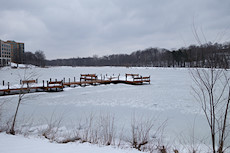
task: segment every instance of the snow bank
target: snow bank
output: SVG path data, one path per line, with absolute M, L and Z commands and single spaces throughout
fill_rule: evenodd
M 32 68 L 36 67 L 36 66 L 28 64 L 17 64 L 12 62 L 11 65 L 11 67 L 16 68 Z
M 72 143 L 62 144 L 50 143 L 48 140 L 30 137 L 31 138 L 26 138 L 22 136 L 14 136 L 1 133 L 0 134 L 0 152 L 3 153 L 140 153 L 139 151 L 132 149 L 120 149 L 114 148 L 110 146 L 99 147 L 99 146 L 86 143 L 82 144 L 78 143 Z

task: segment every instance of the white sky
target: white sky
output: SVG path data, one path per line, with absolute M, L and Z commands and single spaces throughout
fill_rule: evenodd
M 196 44 L 192 29 L 194 24 L 204 43 L 203 34 L 208 41 L 222 43 L 230 40 L 230 0 L 161 0 L 70 0 L 0 0 L 0 40 L 13 40 L 25 43 L 25 51 L 31 51 L 42 50 L 45 52 L 47 59 L 81 57 L 97 55 L 101 56 L 105 55 L 123 53 L 130 53 L 134 51 L 151 47 L 157 47 L 169 49 L 175 48 L 186 47 L 192 44 Z

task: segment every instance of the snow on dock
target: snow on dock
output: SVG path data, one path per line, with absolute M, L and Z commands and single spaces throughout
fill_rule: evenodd
M 56 78 L 53 82 L 51 78 L 50 79 L 50 80 L 45 82 L 44 80 L 39 84 L 37 79 L 35 80 L 20 80 L 20 85 L 18 85 L 10 86 L 10 82 L 6 82 L 8 83 L 6 85 L 4 79 L 1 87 L 0 85 L 0 96 L 18 94 L 22 94 L 36 92 L 56 92 L 63 91 L 63 88 L 68 86 L 69 87 L 73 87 L 80 86 L 84 87 L 90 85 L 94 85 L 109 84 L 113 83 L 114 84 L 122 83 L 124 84 L 137 85 L 150 84 L 150 76 L 146 77 L 143 77 L 138 74 L 126 74 L 124 79 L 119 74 L 116 78 L 113 74 L 113 76 L 108 76 L 106 75 L 98 77 L 96 74 L 81 74 L 80 79 L 80 81 L 76 81 L 75 76 L 72 82 L 70 78 L 67 81 L 64 77 L 63 80 L 58 81 Z

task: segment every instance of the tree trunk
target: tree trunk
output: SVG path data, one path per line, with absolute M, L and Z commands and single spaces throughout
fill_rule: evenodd
M 9 133 L 13 135 L 15 135 L 15 130 L 14 129 L 17 115 L 20 104 L 22 99 L 22 95 L 20 94 L 19 96 L 18 103 L 14 117 L 12 125 Z

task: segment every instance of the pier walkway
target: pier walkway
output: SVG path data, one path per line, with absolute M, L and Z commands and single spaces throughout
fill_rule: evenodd
M 81 74 L 80 79 L 80 81 L 76 81 L 75 76 L 72 82 L 70 79 L 67 82 L 65 78 L 63 78 L 63 80 L 58 81 L 57 79 L 53 80 L 50 77 L 50 80 L 45 82 L 43 79 L 42 84 L 38 84 L 38 80 L 20 80 L 20 84 L 19 87 L 10 87 L 10 83 L 8 81 L 6 85 L 4 80 L 2 81 L 3 87 L 0 88 L 0 96 L 10 95 L 19 94 L 23 94 L 37 92 L 54 92 L 63 91 L 63 88 L 68 87 L 74 87 L 79 86 L 86 87 L 84 86 L 95 85 L 93 86 L 104 84 L 112 84 L 110 83 L 116 84 L 120 83 L 133 85 L 137 85 L 150 84 L 150 76 L 146 77 L 143 77 L 138 74 L 127 74 L 125 75 L 125 79 L 120 79 L 120 75 L 116 77 L 112 76 L 108 77 L 109 76 L 103 77 L 101 75 L 100 79 L 96 74 Z

